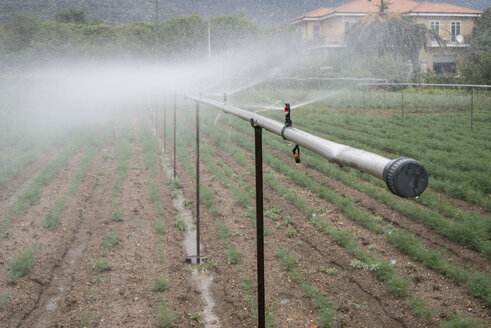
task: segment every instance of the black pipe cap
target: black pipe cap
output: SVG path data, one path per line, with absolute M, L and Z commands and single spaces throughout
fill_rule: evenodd
M 404 157 L 390 161 L 385 167 L 383 173 L 383 178 L 391 192 L 400 197 L 411 198 L 420 196 L 428 185 L 428 174 L 423 164 L 413 159 Z

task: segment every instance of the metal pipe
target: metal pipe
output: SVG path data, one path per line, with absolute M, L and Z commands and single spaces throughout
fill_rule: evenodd
M 491 88 L 491 85 L 480 85 L 458 84 L 436 84 L 416 83 L 358 83 L 359 86 L 379 86 L 383 85 L 388 86 L 417 86 L 422 87 L 426 86 L 433 87 L 458 87 L 479 88 Z
M 256 191 L 256 223 L 257 253 L 257 286 L 258 308 L 258 328 L 265 328 L 265 292 L 264 269 L 264 233 L 263 210 L 263 179 L 262 156 L 262 127 L 255 125 L 251 120 L 255 133 L 255 157 Z
M 417 197 L 426 189 L 428 182 L 428 175 L 426 170 L 422 164 L 416 160 L 405 157 L 393 160 L 384 157 L 370 152 L 333 142 L 316 136 L 292 127 L 289 127 L 284 130 L 283 137 L 303 147 L 316 153 L 325 158 L 329 161 L 340 165 L 354 168 L 372 175 L 385 181 L 390 190 L 395 194 L 402 197 Z M 284 124 L 278 122 L 260 115 L 242 109 L 231 105 L 222 103 L 214 100 L 187 95 L 187 98 L 222 110 L 226 113 L 229 113 L 249 122 L 252 121 L 255 126 L 259 126 L 281 137 Z

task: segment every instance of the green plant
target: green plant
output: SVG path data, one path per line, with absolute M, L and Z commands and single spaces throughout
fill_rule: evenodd
M 228 264 L 236 264 L 241 261 L 242 255 L 242 251 L 241 251 L 238 249 L 233 247 L 229 247 L 231 248 L 226 249 L 227 261 Z
M 432 319 L 432 315 L 433 315 L 432 311 L 428 308 L 426 300 L 419 299 L 415 297 L 408 297 L 407 299 L 407 303 L 412 307 L 413 311 L 416 316 L 424 318 L 429 323 Z
M 118 243 L 118 235 L 117 233 L 113 231 L 110 231 L 106 233 L 103 240 L 103 244 L 106 249 L 112 248 L 114 245 Z
M 177 318 L 176 314 L 163 302 L 160 307 L 158 315 L 156 320 L 156 324 L 160 327 L 167 328 L 165 327 L 170 327 L 172 324 Z
M 112 221 L 117 222 L 121 221 L 121 209 L 117 204 L 113 209 L 111 217 L 112 219 Z
M 177 177 L 173 178 L 170 178 L 168 182 L 168 185 L 170 189 L 174 191 L 182 188 L 182 184 L 179 178 Z
M 450 320 L 446 322 L 439 325 L 439 328 L 479 328 L 479 325 L 476 324 L 472 318 L 470 318 L 462 319 L 456 316 L 452 316 Z
M 44 226 L 49 229 L 52 229 L 58 225 L 61 219 L 61 216 L 56 211 L 50 210 L 45 216 L 43 223 Z
M 92 279 L 93 284 L 94 283 L 98 283 L 102 281 L 102 276 L 98 274 L 99 275 L 95 275 Z
M 205 324 L 205 323 L 201 315 L 201 313 L 197 312 L 195 313 L 188 313 L 188 315 L 190 318 L 190 319 L 194 320 L 200 324 L 201 325 Z
M 338 269 L 334 267 L 328 268 L 327 269 L 321 266 L 320 269 L 321 272 L 324 272 L 328 274 L 329 275 L 334 275 L 338 274 Z
M 350 262 L 350 266 L 352 266 L 354 268 L 367 270 L 369 269 L 369 265 L 368 264 L 361 261 L 357 259 L 352 259 Z
M 208 273 L 217 270 L 218 266 L 218 262 L 215 260 L 208 258 L 206 258 L 202 260 L 202 262 L 198 265 L 198 269 L 203 272 Z
M 187 224 L 182 218 L 178 218 L 175 222 L 175 225 L 178 230 L 184 232 L 188 230 L 188 228 Z
M 165 277 L 163 276 L 161 276 L 154 281 L 152 285 L 152 290 L 155 291 L 162 292 L 168 289 L 169 285 L 169 284 Z
M 0 308 L 9 300 L 11 296 L 11 292 L 10 291 L 6 291 L 8 292 L 0 293 Z
M 282 211 L 282 209 L 278 207 L 274 207 L 270 209 L 268 207 L 264 212 L 264 216 L 269 218 L 274 221 L 276 221 L 281 213 Z
M 287 231 L 286 229 L 286 234 L 288 237 L 289 238 L 295 238 L 297 236 L 297 232 L 293 226 L 288 226 Z
M 18 255 L 10 262 L 8 267 L 9 271 L 9 278 L 11 282 L 16 283 L 18 279 L 24 276 L 29 273 L 32 269 L 35 263 L 35 255 L 37 251 L 38 247 L 32 247 L 25 250 Z
M 158 219 L 154 221 L 153 226 L 156 233 L 161 235 L 162 234 L 165 232 L 165 227 L 164 223 L 162 219 Z
M 101 260 L 96 260 L 94 263 L 94 267 L 97 272 L 101 273 L 110 270 L 109 262 L 105 259 L 99 259 Z
M 86 310 L 83 310 L 79 317 L 79 321 L 82 327 L 87 327 L 91 326 L 95 318 L 95 314 L 90 310 L 84 309 Z

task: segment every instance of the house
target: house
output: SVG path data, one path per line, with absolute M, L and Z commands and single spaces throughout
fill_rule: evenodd
M 426 49 L 421 49 L 418 60 L 422 72 L 431 71 L 438 73 L 446 72 L 455 73 L 458 67 L 458 63 L 464 56 L 469 45 L 475 19 L 481 15 L 482 11 L 462 7 L 444 3 L 423 2 L 410 0 L 387 0 L 383 2 L 389 7 L 384 12 L 409 19 L 415 23 L 422 24 L 436 31 L 444 42 L 445 46 L 443 46 L 433 38 L 428 39 Z M 310 49 L 326 56 L 340 48 L 345 48 L 344 41 L 345 32 L 355 23 L 362 18 L 379 12 L 382 0 L 354 0 L 338 7 L 332 8 L 321 8 L 305 14 L 290 21 Z

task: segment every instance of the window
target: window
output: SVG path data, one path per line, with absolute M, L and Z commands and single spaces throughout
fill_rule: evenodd
M 440 35 L 440 22 L 438 21 L 430 21 L 430 30 L 434 31 L 437 35 Z M 433 45 L 433 43 L 437 43 L 437 41 L 436 37 L 430 34 L 430 41 Z
M 452 22 L 451 23 L 451 40 L 452 42 L 456 42 L 456 37 L 461 34 L 461 22 L 459 21 L 454 21 Z
M 345 21 L 344 24 L 344 28 L 345 34 L 346 32 L 353 24 L 353 22 L 349 21 Z
M 320 37 L 320 26 L 318 25 L 314 25 L 313 28 L 313 39 L 319 39 Z

